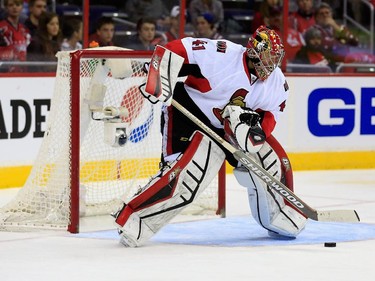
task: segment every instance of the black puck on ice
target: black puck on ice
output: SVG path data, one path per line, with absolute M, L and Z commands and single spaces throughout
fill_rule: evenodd
M 324 247 L 336 247 L 336 242 L 325 242 L 324 245 Z

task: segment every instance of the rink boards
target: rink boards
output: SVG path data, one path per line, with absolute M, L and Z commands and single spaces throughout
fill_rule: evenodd
M 294 170 L 325 169 L 338 169 L 375 168 L 375 153 L 374 149 L 375 131 L 375 80 L 369 76 L 361 76 L 351 77 L 334 75 L 329 77 L 319 76 L 311 76 L 287 77 L 290 89 L 290 94 L 284 114 L 279 121 L 274 133 L 284 147 L 291 159 Z M 1 77 L 2 95 L 0 106 L 0 187 L 17 186 L 22 186 L 28 175 L 41 143 L 54 86 L 55 77 Z M 149 161 L 157 161 L 156 158 Z

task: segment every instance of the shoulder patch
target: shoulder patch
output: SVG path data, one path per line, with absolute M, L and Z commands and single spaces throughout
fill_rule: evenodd
M 216 43 L 217 48 L 217 52 L 225 53 L 227 48 L 226 42 L 224 41 L 217 41 L 217 45 Z

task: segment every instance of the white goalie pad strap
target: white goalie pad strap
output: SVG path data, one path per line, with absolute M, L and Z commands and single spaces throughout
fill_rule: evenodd
M 130 59 L 112 58 L 110 58 L 105 60 L 105 66 L 107 66 L 110 71 L 110 75 L 114 78 L 118 79 L 122 79 L 126 78 L 131 77 L 133 73 L 132 62 Z
M 184 58 L 170 51 L 163 47 L 158 45 L 155 49 L 153 55 L 151 59 L 145 87 L 142 90 L 147 93 L 159 100 L 163 102 L 167 105 L 171 104 L 173 95 L 173 91 L 178 80 L 178 74 L 184 62 Z
M 193 136 L 190 144 L 185 153 L 180 155 L 176 160 L 165 167 L 144 187 L 133 198 L 117 215 L 116 220 L 124 243 L 132 247 L 139 246 L 143 244 L 153 236 L 156 232 L 196 199 L 216 176 L 226 156 L 219 146 L 208 137 L 202 133 L 197 131 Z
M 299 212 L 285 203 L 283 197 L 273 191 L 261 180 L 254 174 L 243 168 L 236 168 L 234 171 L 234 175 L 239 183 L 247 188 L 250 207 L 252 215 L 259 225 L 268 230 L 269 230 L 270 235 L 276 234 L 291 237 L 296 237 L 304 228 L 308 220 Z M 280 180 L 282 174 L 281 171 L 281 163 L 276 153 L 273 152 L 267 155 L 267 159 L 268 163 L 275 163 L 269 170 L 270 173 L 275 175 L 276 179 Z M 269 151 L 269 146 L 266 142 L 262 149 Z
M 93 111 L 102 110 L 104 97 L 106 93 L 106 87 L 104 84 L 105 79 L 107 78 L 109 71 L 108 67 L 105 66 L 100 63 L 99 63 L 95 70 L 90 82 L 89 88 L 85 97 L 84 98 L 84 102 L 89 105 L 91 111 Z

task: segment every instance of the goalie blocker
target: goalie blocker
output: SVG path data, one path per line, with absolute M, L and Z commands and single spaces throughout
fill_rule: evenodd
M 146 186 L 139 190 L 137 194 L 115 214 L 115 221 L 118 226 L 119 233 L 121 236 L 121 241 L 125 246 L 136 247 L 141 245 L 146 242 L 165 225 L 198 197 L 210 183 L 218 172 L 225 158 L 225 154 L 215 142 L 201 132 L 197 131 L 192 137 L 188 149 L 174 161 L 165 165 L 156 176 L 152 178 Z

